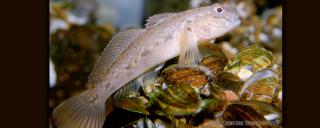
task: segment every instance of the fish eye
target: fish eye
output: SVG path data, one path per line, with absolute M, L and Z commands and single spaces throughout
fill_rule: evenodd
M 223 8 L 219 6 L 216 6 L 214 9 L 215 12 L 219 14 L 223 12 Z

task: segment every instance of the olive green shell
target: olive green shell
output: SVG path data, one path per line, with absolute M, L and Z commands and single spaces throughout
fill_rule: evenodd
M 239 96 L 241 89 L 243 85 L 243 83 L 239 77 L 238 76 L 228 72 L 222 72 L 224 73 L 220 73 L 217 78 L 216 84 L 224 90 L 230 90 L 232 91 Z

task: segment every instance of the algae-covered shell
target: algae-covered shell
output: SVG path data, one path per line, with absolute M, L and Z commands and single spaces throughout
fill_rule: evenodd
M 217 78 L 216 84 L 221 88 L 224 90 L 230 90 L 232 91 L 239 96 L 241 88 L 242 88 L 243 84 L 243 83 L 239 77 L 238 76 L 228 72 L 223 72 L 219 74 Z
M 237 101 L 239 102 L 234 102 L 230 105 L 228 106 L 223 115 L 223 119 L 225 122 L 225 127 L 231 127 L 240 126 L 245 127 L 243 126 L 250 127 L 268 128 L 275 127 L 280 127 L 282 115 L 281 116 L 281 111 L 277 108 L 267 103 L 258 101 Z
M 265 70 L 258 72 L 251 77 L 244 85 L 241 92 L 241 97 L 239 97 L 243 100 L 257 100 L 266 102 L 271 104 L 272 103 L 280 85 L 280 84 L 275 73 L 271 70 Z
M 193 65 L 180 65 L 176 64 L 168 67 L 162 72 L 162 77 L 167 85 L 187 85 L 195 87 L 201 87 L 207 83 L 208 81 L 212 76 L 210 70 L 203 66 Z
M 252 74 L 265 68 L 272 64 L 273 58 L 271 52 L 265 49 L 261 46 L 257 44 L 255 44 L 237 54 L 238 55 L 234 56 L 227 66 L 226 69 L 226 71 L 230 72 L 237 75 L 243 80 L 247 80 Z
M 206 67 L 211 70 L 211 71 L 214 77 L 215 76 L 221 72 L 222 72 L 226 65 L 227 65 L 228 61 L 228 60 L 225 53 L 224 53 L 222 49 L 219 45 L 211 43 L 203 43 L 198 47 L 200 52 L 202 56 L 202 58 L 200 62 L 200 65 L 202 65 Z

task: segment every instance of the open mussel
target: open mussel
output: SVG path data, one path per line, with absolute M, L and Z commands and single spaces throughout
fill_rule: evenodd
M 234 56 L 227 66 L 226 69 L 226 71 L 230 72 L 239 76 L 241 80 L 245 81 L 246 80 L 250 77 L 256 72 L 261 70 L 271 65 L 273 60 L 273 56 L 272 56 L 271 52 L 265 49 L 261 46 L 257 44 L 255 44 L 237 54 L 238 55 Z

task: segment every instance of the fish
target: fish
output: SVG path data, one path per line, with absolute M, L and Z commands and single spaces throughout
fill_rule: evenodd
M 212 40 L 225 34 L 241 24 L 241 20 L 235 10 L 223 4 L 216 3 L 210 6 L 196 8 L 176 13 L 165 13 L 157 14 L 148 18 L 144 28 L 142 29 L 128 29 L 117 34 L 112 38 L 98 59 L 92 71 L 88 77 L 88 83 L 93 84 L 92 88 L 68 99 L 55 108 L 52 115 L 54 123 L 58 128 L 102 128 L 105 119 L 108 115 L 106 111 L 106 100 L 111 97 L 113 93 L 120 89 L 152 68 L 173 58 L 179 56 L 178 64 L 189 64 L 198 63 L 201 57 L 197 47 L 200 43 Z

